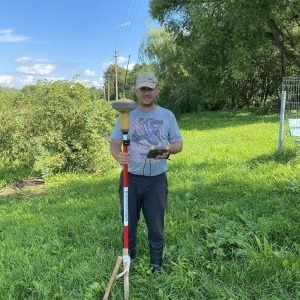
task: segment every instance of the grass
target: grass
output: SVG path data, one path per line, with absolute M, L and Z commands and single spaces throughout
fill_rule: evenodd
M 300 298 L 300 225 L 299 184 L 300 180 L 299 145 L 286 139 L 282 153 L 277 151 L 279 115 L 261 116 L 239 110 L 233 111 L 195 113 L 182 116 L 179 123 L 184 139 L 184 152 L 170 158 L 168 177 L 170 189 L 165 231 L 166 239 L 164 273 L 156 278 L 151 275 L 148 265 L 148 249 L 145 223 L 141 221 L 139 229 L 138 256 L 131 266 L 130 285 L 130 299 L 195 299 L 291 300 Z M 98 299 L 101 292 L 105 290 L 118 255 L 122 255 L 121 228 L 117 190 L 119 172 L 118 168 L 105 177 L 82 174 L 61 174 L 47 179 L 46 186 L 36 194 L 30 191 L 0 197 L 0 240 L 0 299 Z M 123 299 L 123 279 L 118 279 L 112 288 L 110 299 Z M 16 178 L 17 174 L 10 173 L 6 170 L 0 170 L 0 185 Z

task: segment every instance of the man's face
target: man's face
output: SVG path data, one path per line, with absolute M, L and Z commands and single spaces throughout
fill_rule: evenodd
M 157 86 L 153 89 L 152 89 L 148 87 L 142 87 L 136 90 L 136 94 L 138 98 L 140 105 L 147 107 L 149 107 L 153 105 L 159 91 Z

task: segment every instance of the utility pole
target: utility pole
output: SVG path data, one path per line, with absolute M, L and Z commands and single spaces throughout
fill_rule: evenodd
M 117 53 L 117 51 L 116 50 L 114 51 L 115 55 L 115 83 L 116 99 L 115 99 L 117 102 L 118 98 L 118 85 L 117 70 L 117 56 L 118 58 Z
M 105 91 L 106 87 L 105 82 L 103 85 L 103 94 L 104 100 L 108 100 L 106 98 L 106 89 Z
M 110 79 L 108 79 L 108 95 L 107 98 L 108 96 L 108 101 L 110 101 Z
M 124 89 L 124 99 L 126 95 L 125 96 L 126 90 L 126 84 L 128 69 L 130 58 L 130 54 L 129 56 L 127 66 L 125 78 Z

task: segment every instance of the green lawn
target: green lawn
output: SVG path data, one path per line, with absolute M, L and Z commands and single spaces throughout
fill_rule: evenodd
M 282 153 L 277 152 L 279 115 L 261 116 L 242 111 L 209 112 L 183 115 L 179 122 L 184 138 L 184 152 L 170 158 L 168 177 L 170 190 L 166 224 L 166 243 L 163 275 L 156 277 L 151 276 L 148 264 L 148 249 L 145 224 L 142 219 L 139 229 L 138 256 L 131 266 L 130 283 L 130 299 L 152 299 L 156 300 L 191 299 L 215 300 L 224 299 L 249 300 L 300 299 L 300 186 L 300 144 L 295 143 L 287 135 Z M 79 174 L 61 174 L 47 179 L 45 187 L 40 191 L 24 191 L 0 197 L 0 299 L 69 299 L 98 299 L 108 282 L 118 255 L 122 255 L 121 224 L 119 212 L 118 191 L 119 167 L 106 176 Z M 116 280 L 109 299 L 123 299 L 123 278 Z M 13 179 L 15 175 L 0 169 L 0 186 Z

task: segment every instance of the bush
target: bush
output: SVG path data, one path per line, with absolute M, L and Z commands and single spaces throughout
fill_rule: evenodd
M 2 146 L 1 150 L 5 164 L 11 167 L 26 169 L 30 175 L 48 176 L 63 171 L 105 172 L 115 165 L 110 155 L 108 146 L 109 136 L 117 114 L 105 100 L 96 100 L 90 95 L 89 90 L 79 83 L 60 81 L 53 82 L 41 81 L 36 86 L 26 87 L 11 98 L 5 110 L 0 112 L 0 142 Z

